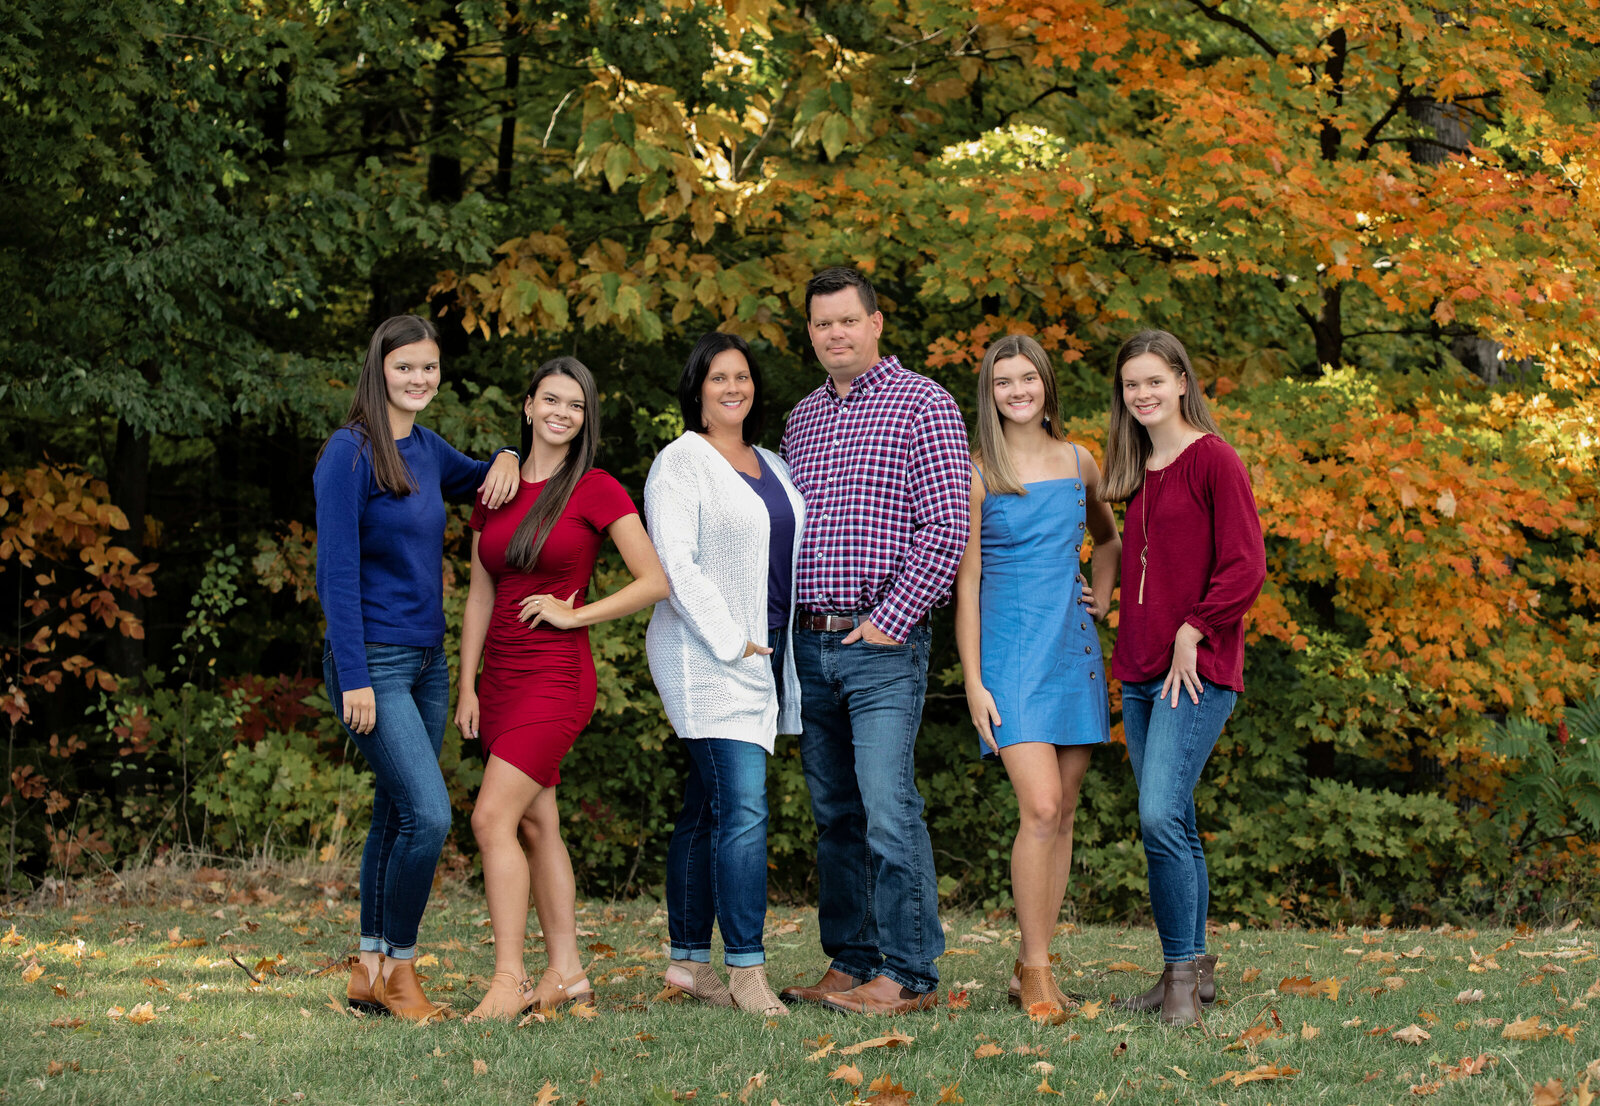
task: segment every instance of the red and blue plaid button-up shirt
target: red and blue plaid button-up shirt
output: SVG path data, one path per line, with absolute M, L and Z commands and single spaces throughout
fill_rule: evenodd
M 788 420 L 781 448 L 807 509 L 795 582 L 798 606 L 815 611 L 840 613 L 867 611 L 874 626 L 901 642 L 930 609 L 947 602 L 968 535 L 971 478 L 966 430 L 955 400 L 939 385 L 886 357 L 855 380 L 842 400 L 830 379 L 796 405 Z

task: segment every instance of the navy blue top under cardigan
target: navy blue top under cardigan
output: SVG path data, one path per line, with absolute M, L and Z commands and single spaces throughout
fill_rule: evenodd
M 741 472 L 743 478 L 762 500 L 768 512 L 770 521 L 770 545 L 768 585 L 768 627 L 781 629 L 788 627 L 792 577 L 791 551 L 795 529 L 795 516 L 782 482 L 773 474 L 761 456 L 756 453 L 761 476 L 753 477 Z

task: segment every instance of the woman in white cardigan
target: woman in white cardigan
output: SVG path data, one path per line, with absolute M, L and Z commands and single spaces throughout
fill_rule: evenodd
M 766 1016 L 787 1013 L 767 982 L 762 937 L 766 911 L 766 762 L 778 732 L 799 733 L 799 690 L 791 650 L 794 575 L 805 508 L 778 456 L 753 444 L 764 424 L 760 375 L 747 346 L 738 336 L 713 332 L 702 337 L 691 354 L 677 389 L 687 431 L 661 451 L 649 471 L 644 494 L 648 529 L 671 584 L 671 596 L 657 604 L 647 634 L 647 658 L 667 716 L 691 756 L 687 792 L 669 847 L 666 885 L 671 949 L 666 982 L 701 1000 Z M 730 980 L 726 985 L 709 961 L 713 921 L 720 925 Z

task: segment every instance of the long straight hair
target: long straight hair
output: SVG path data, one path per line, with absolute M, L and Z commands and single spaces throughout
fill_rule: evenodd
M 368 453 L 376 482 L 380 488 L 395 496 L 404 497 L 417 490 L 415 480 L 395 444 L 389 420 L 388 395 L 384 371 L 385 358 L 397 348 L 423 341 L 438 341 L 438 332 L 428 319 L 414 315 L 401 315 L 388 318 L 376 328 L 370 341 L 348 413 L 343 425 L 358 434 L 362 441 L 362 449 Z
M 1060 424 L 1057 385 L 1047 353 L 1035 339 L 1027 335 L 1013 334 L 998 339 L 987 348 L 978 376 L 977 444 L 973 451 L 974 461 L 983 473 L 985 488 L 990 493 L 1026 495 L 1026 489 L 1015 468 L 1003 431 L 1003 427 L 993 393 L 995 366 L 998 361 L 1019 356 L 1026 358 L 1038 372 L 1044 385 L 1043 424 L 1050 437 L 1058 441 L 1067 441 Z
M 524 398 L 534 397 L 540 385 L 547 377 L 558 374 L 572 379 L 579 385 L 583 395 L 584 419 L 577 436 L 568 446 L 566 456 L 542 488 L 532 506 L 514 531 L 506 551 L 506 564 L 525 571 L 535 566 L 547 538 L 567 506 L 575 488 L 583 476 L 594 467 L 599 445 L 599 411 L 596 385 L 589 369 L 573 356 L 560 356 L 540 365 L 529 385 Z M 531 456 L 533 433 L 531 422 L 525 416 L 521 434 L 523 457 Z
M 1221 437 L 1185 348 L 1176 336 L 1164 331 L 1151 329 L 1138 332 L 1123 343 L 1117 354 L 1112 383 L 1109 428 L 1104 476 L 1097 497 L 1105 502 L 1125 502 L 1135 495 L 1145 479 L 1145 467 L 1153 448 L 1148 432 L 1133 416 L 1123 400 L 1122 369 L 1129 360 L 1148 352 L 1162 358 L 1180 380 L 1187 380 L 1186 390 L 1180 401 L 1180 413 L 1184 420 L 1195 428 Z

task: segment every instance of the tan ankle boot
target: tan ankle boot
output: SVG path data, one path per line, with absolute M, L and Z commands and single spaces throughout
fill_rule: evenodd
M 733 1004 L 743 1011 L 765 1017 L 785 1016 L 790 1012 L 770 988 L 764 963 L 750 966 L 730 969 L 728 990 Z
M 373 997 L 386 1008 L 390 1014 L 408 1020 L 423 1022 L 442 1020 L 447 1016 L 448 1006 L 433 1003 L 427 999 L 422 990 L 416 972 L 414 962 L 410 959 L 390 961 L 394 964 L 386 980 L 382 974 L 373 984 Z
M 366 966 L 358 960 L 351 968 L 351 974 L 347 986 L 347 1003 L 349 1008 L 373 1016 L 386 1015 L 389 1011 L 374 996 L 372 982 L 367 973 Z

